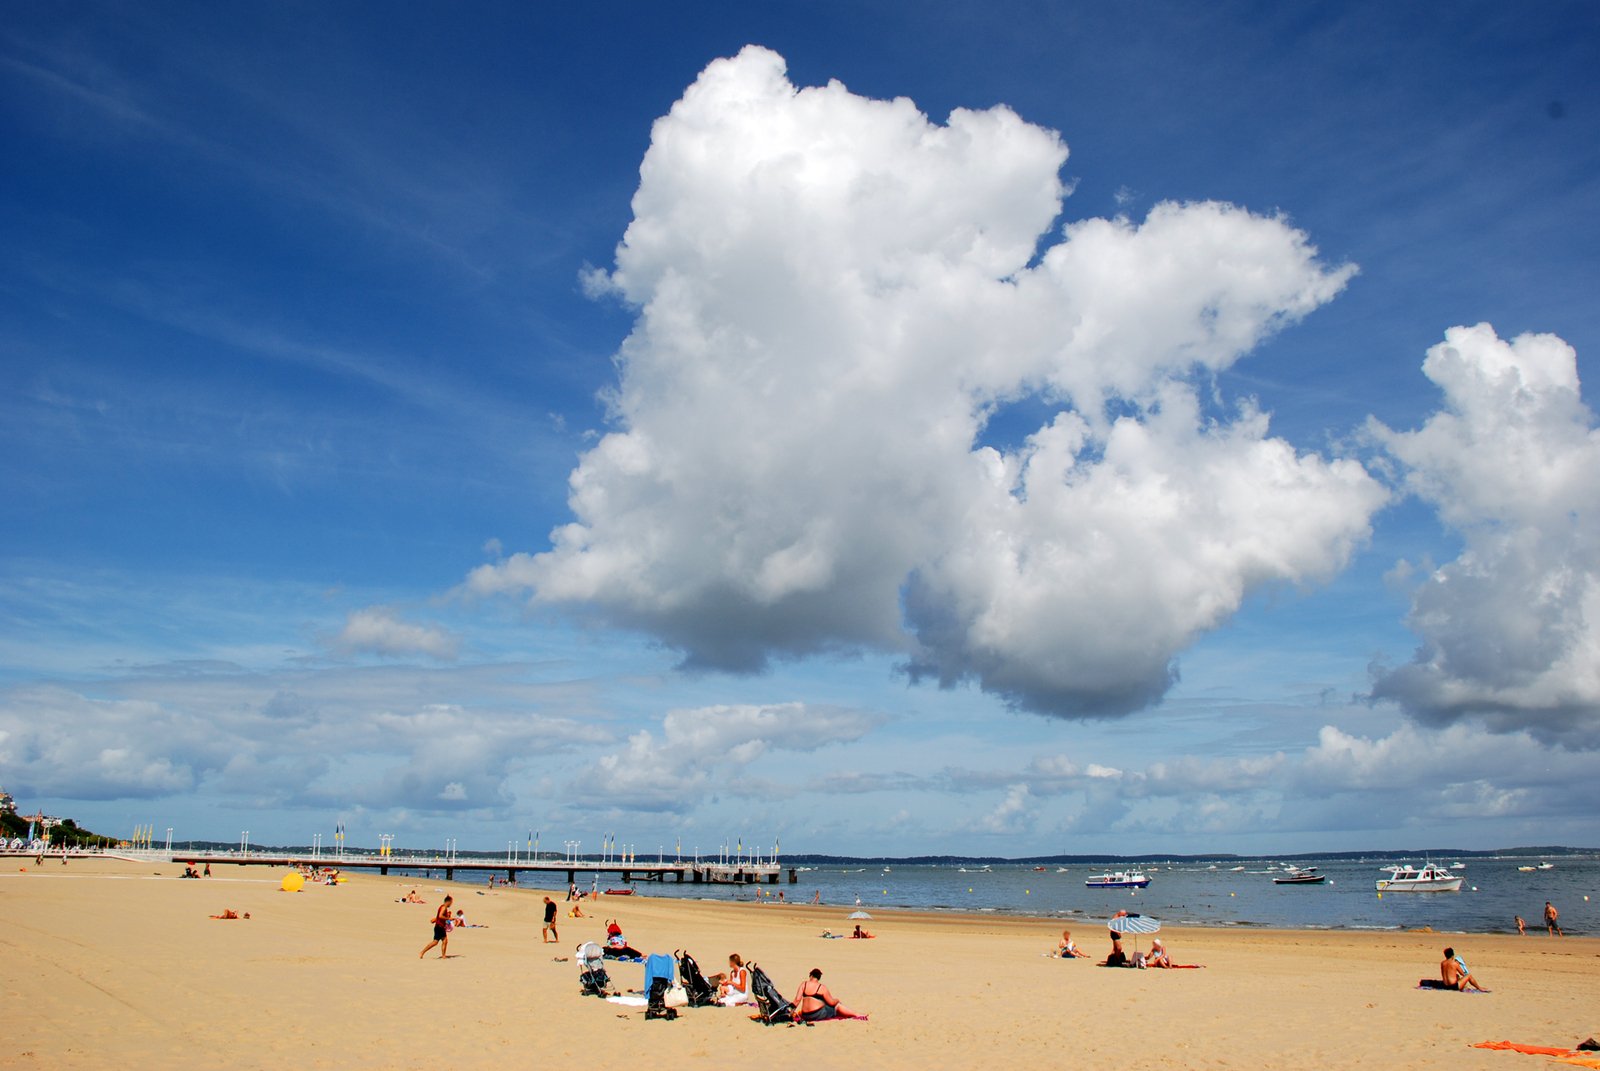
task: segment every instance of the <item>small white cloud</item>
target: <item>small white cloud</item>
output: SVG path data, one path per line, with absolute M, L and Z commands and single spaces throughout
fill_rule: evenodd
M 979 820 L 976 827 L 988 833 L 1007 834 L 1019 832 L 1031 823 L 1034 813 L 1034 804 L 1029 787 L 1025 784 L 1017 784 L 1010 787 L 1004 799 L 990 812 Z
M 662 720 L 660 736 L 645 730 L 629 736 L 625 750 L 605 755 L 577 781 L 576 788 L 602 792 L 608 802 L 621 807 L 651 810 L 691 810 L 713 792 L 739 794 L 732 782 L 734 775 L 770 751 L 812 751 L 830 744 L 859 740 L 881 720 L 863 712 L 795 703 L 768 705 L 727 705 L 670 711 Z
M 450 661 L 456 657 L 459 644 L 455 637 L 439 628 L 411 624 L 400 620 L 392 610 L 384 607 L 373 607 L 349 613 L 343 629 L 333 643 L 343 652 L 373 654 L 389 657 L 406 657 L 420 655 L 442 661 Z

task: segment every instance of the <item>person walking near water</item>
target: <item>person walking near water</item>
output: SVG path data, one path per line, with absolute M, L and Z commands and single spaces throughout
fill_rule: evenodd
M 422 950 L 419 954 L 419 959 L 425 957 L 428 951 L 436 945 L 440 946 L 440 958 L 446 958 L 447 954 L 448 938 L 452 917 L 451 913 L 452 897 L 446 894 L 433 919 L 433 938 Z
M 557 906 L 550 896 L 546 895 L 544 899 L 544 924 L 542 930 L 542 939 L 544 943 L 559 942 L 556 920 Z
M 1559 911 L 1547 899 L 1544 910 L 1544 921 L 1549 935 L 1556 936 L 1565 936 L 1558 923 Z

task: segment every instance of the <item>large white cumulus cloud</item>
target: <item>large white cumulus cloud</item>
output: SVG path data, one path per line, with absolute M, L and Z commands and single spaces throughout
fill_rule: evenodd
M 1354 270 L 1321 266 L 1303 233 L 1226 204 L 1158 205 L 1141 224 L 1122 219 L 1074 223 L 1042 246 L 1062 208 L 1065 144 L 1004 108 L 955 112 L 940 126 L 906 100 L 864 100 L 838 84 L 797 90 L 778 55 L 754 47 L 711 65 L 655 128 L 615 270 L 589 280 L 638 308 L 637 326 L 620 351 L 614 430 L 588 452 L 570 478 L 574 522 L 554 532 L 552 549 L 483 566 L 468 581 L 475 591 L 530 590 L 537 600 L 590 607 L 612 622 L 654 633 L 696 665 L 753 671 L 772 657 L 863 647 L 905 652 L 913 671 L 948 683 L 971 678 L 1024 707 L 1076 717 L 1129 711 L 1162 695 L 1178 651 L 1236 609 L 1255 585 L 1321 578 L 1342 565 L 1385 495 L 1359 465 L 1303 455 L 1268 435 L 1266 417 L 1246 406 L 1225 421 L 1204 415 L 1192 379 L 1231 364 L 1268 334 L 1332 298 Z M 1019 399 L 1044 399 L 1059 415 L 1016 448 L 983 445 L 988 419 Z
M 1423 371 L 1444 393 L 1445 407 L 1416 431 L 1401 433 L 1375 423 L 1374 434 L 1405 467 L 1406 484 L 1463 537 L 1464 549 L 1455 560 L 1428 573 L 1416 589 L 1408 622 L 1423 642 L 1411 663 L 1377 673 L 1375 695 L 1397 700 L 1418 717 L 1437 724 L 1472 715 L 1499 729 L 1525 728 L 1544 738 L 1588 746 L 1600 745 L 1600 430 L 1581 400 L 1575 352 L 1561 338 L 1531 334 L 1503 342 L 1488 324 L 1453 328 L 1428 352 Z

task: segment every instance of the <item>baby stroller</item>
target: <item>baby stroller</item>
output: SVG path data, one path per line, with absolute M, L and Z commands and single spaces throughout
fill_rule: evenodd
M 646 959 L 645 976 L 645 987 L 647 994 L 647 1007 L 645 1016 L 646 1020 L 659 1019 L 671 1020 L 677 1017 L 677 1010 L 666 1006 L 666 995 L 673 983 L 674 962 L 672 957 L 662 954 L 653 954 Z
M 593 942 L 586 942 L 577 948 L 576 954 L 580 968 L 580 977 L 581 995 L 594 995 L 603 998 L 607 996 L 611 983 L 604 965 L 603 951 L 599 945 Z
M 764 1025 L 772 1025 L 792 1021 L 794 1012 L 792 1003 L 786 1000 L 779 992 L 768 976 L 754 962 L 748 965 L 750 978 L 751 994 L 756 999 L 760 1018 Z
M 680 950 L 675 953 L 677 959 L 679 979 L 687 995 L 689 1007 L 700 1007 L 714 1005 L 717 1000 L 713 988 L 704 976 L 693 957 L 685 951 Z

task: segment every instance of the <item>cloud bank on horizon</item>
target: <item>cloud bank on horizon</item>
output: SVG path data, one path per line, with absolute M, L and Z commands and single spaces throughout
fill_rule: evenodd
M 588 281 L 638 310 L 611 401 L 616 427 L 583 456 L 570 478 L 573 522 L 555 530 L 550 551 L 517 554 L 473 571 L 466 588 L 577 607 L 670 644 L 690 667 L 751 673 L 779 659 L 863 649 L 900 653 L 912 679 L 974 682 L 1015 707 L 1074 719 L 1123 715 L 1157 703 L 1175 680 L 1178 655 L 1264 587 L 1328 581 L 1370 535 L 1374 515 L 1401 493 L 1418 494 L 1466 539 L 1462 557 L 1433 571 L 1417 589 L 1410 623 L 1424 643 L 1411 665 L 1375 669 L 1374 693 L 1435 724 L 1468 717 L 1585 747 L 1600 743 L 1600 679 L 1597 675 L 1596 430 L 1579 397 L 1574 353 L 1549 335 L 1500 342 L 1489 326 L 1450 329 L 1423 366 L 1447 405 L 1415 433 L 1370 427 L 1380 457 L 1320 457 L 1273 436 L 1251 399 L 1220 399 L 1214 379 L 1268 337 L 1336 297 L 1356 267 L 1323 265 L 1305 233 L 1226 203 L 1159 204 L 1138 224 L 1123 218 L 1072 221 L 1050 236 L 1066 197 L 1062 139 L 1000 107 L 932 122 L 908 100 L 866 100 L 839 84 L 797 89 L 777 54 L 755 46 L 710 65 L 654 129 L 615 268 Z M 1043 402 L 1051 417 L 1012 443 L 988 433 L 1010 405 Z

